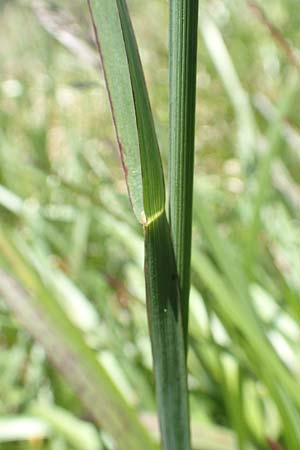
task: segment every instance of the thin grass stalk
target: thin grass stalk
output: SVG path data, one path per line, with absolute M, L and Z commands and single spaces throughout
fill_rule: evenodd
M 182 308 L 185 345 L 187 350 L 188 319 L 190 282 L 190 271 L 192 224 L 193 184 L 194 158 L 195 116 L 196 92 L 197 37 L 198 17 L 198 0 L 170 0 L 170 39 L 169 108 L 170 123 L 169 129 L 169 217 L 182 297 Z

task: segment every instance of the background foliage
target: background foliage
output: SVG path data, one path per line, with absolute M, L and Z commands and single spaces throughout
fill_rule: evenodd
M 296 449 L 300 442 L 296 432 L 299 407 L 300 228 L 299 223 L 299 110 L 298 45 L 300 34 L 295 0 L 249 2 L 242 0 L 200 1 L 194 219 L 189 378 L 194 444 L 197 449 L 230 450 L 241 448 L 267 449 L 284 438 L 283 449 Z M 59 301 L 82 332 L 124 397 L 137 411 L 152 433 L 156 431 L 151 356 L 145 315 L 142 236 L 131 212 L 117 151 L 103 78 L 99 82 L 98 61 L 94 51 L 87 8 L 82 1 L 49 2 L 18 0 L 1 1 L 0 6 L 0 73 L 0 265 L 24 283 L 21 266 L 37 276 L 43 289 Z M 2 294 L 0 305 L 0 443 L 2 449 L 90 449 L 111 448 L 111 439 L 103 429 L 99 431 L 63 378 L 46 359 L 44 352 L 9 312 Z M 166 161 L 168 135 L 167 2 L 160 0 L 145 2 L 131 0 L 129 4 L 139 42 L 163 156 Z M 281 412 L 283 403 L 290 416 Z M 11 259 L 14 250 L 20 259 Z

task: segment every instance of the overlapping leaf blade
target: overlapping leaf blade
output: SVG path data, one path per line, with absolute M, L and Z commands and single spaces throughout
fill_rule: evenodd
M 123 165 L 128 182 L 128 187 L 135 214 L 143 225 L 145 236 L 145 273 L 149 327 L 151 339 L 159 414 L 163 445 L 165 450 L 188 450 L 190 446 L 189 421 L 183 327 L 182 322 L 182 309 L 177 271 L 169 226 L 165 212 L 165 193 L 163 172 L 157 139 L 146 86 L 135 38 L 125 0 L 90 0 L 90 8 L 111 102 L 111 107 L 123 161 Z M 135 147 L 133 148 L 120 138 L 123 129 L 133 133 Z M 129 118 L 124 113 L 124 101 L 128 108 Z M 137 183 L 130 182 L 138 172 Z M 122 84 L 126 92 L 118 90 Z M 141 197 L 144 204 L 141 209 Z M 138 152 L 136 147 L 138 136 Z
M 112 113 L 125 175 L 127 179 L 129 194 L 135 214 L 141 223 L 145 223 L 163 210 L 165 194 L 162 168 L 157 140 L 142 68 L 125 0 L 104 1 L 90 0 L 90 7 L 98 46 L 105 74 L 106 83 L 111 105 Z

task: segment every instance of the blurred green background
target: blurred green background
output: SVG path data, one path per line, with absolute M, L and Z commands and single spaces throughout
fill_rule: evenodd
M 239 332 L 237 321 L 247 321 L 238 305 L 243 304 L 245 291 L 256 312 L 255 319 L 295 382 L 299 387 L 300 301 L 300 186 L 300 132 L 299 49 L 300 32 L 297 0 L 262 0 L 255 3 L 244 0 L 200 0 L 197 108 L 192 292 L 191 297 L 191 346 L 189 362 L 189 381 L 195 448 L 204 450 L 275 449 L 267 438 L 280 443 L 286 428 L 266 379 L 272 374 L 258 374 L 258 364 L 248 347 L 249 343 Z M 155 403 L 144 295 L 142 233 L 131 212 L 116 145 L 103 77 L 95 51 L 86 2 L 78 0 L 0 0 L 0 265 L 19 279 L 18 268 L 8 260 L 2 243 L 17 247 L 28 267 L 39 275 L 46 289 L 51 289 L 69 311 L 125 397 L 147 421 L 150 430 L 154 428 Z M 90 418 L 57 370 L 50 365 L 42 349 L 13 317 L 0 296 L 0 448 L 27 450 L 92 450 L 112 448 L 106 433 L 95 429 Z M 166 173 L 168 134 L 168 3 L 164 0 L 145 2 L 130 0 L 129 4 L 144 66 Z M 212 264 L 216 281 L 207 281 L 200 255 Z M 232 300 L 238 319 L 232 321 L 221 308 Z M 223 299 L 224 289 L 216 291 L 217 281 L 228 286 L 228 296 Z M 294 405 L 299 400 L 287 393 L 287 401 Z

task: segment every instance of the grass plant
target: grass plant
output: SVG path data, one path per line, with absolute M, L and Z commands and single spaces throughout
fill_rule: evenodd
M 299 26 L 292 1 L 284 0 L 262 10 L 258 2 L 216 1 L 171 0 L 169 5 L 161 0 L 143 3 L 133 0 L 64 0 L 13 0 L 0 3 L 0 36 L 5 50 L 1 56 L 3 79 L 0 83 L 0 448 L 6 450 L 111 450 L 115 449 L 212 450 L 299 450 L 300 442 L 299 357 L 299 241 L 299 107 L 299 79 L 296 44 L 299 40 Z

